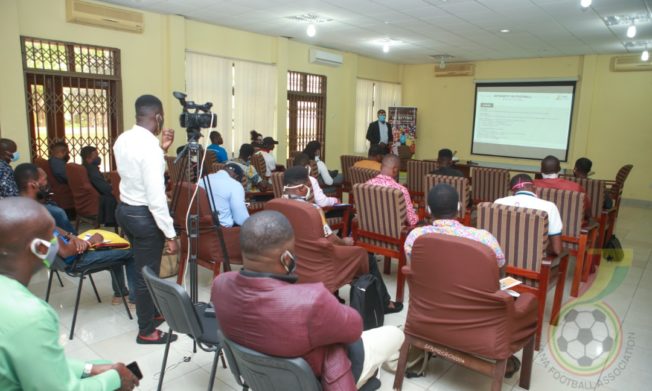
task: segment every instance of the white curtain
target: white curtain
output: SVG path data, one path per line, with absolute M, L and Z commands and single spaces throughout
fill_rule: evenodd
M 366 140 L 366 133 L 369 123 L 376 120 L 376 114 L 378 110 L 383 109 L 387 111 L 390 106 L 400 106 L 402 97 L 402 89 L 400 84 L 388 83 L 362 79 L 357 79 L 356 102 L 356 112 L 355 139 L 354 148 L 356 153 L 367 153 L 369 144 Z
M 235 61 L 234 89 L 235 93 L 235 103 L 233 133 L 234 149 L 238 151 L 241 144 L 250 141 L 250 130 L 256 130 L 265 136 L 271 136 L 277 139 L 277 74 L 275 65 L 271 65 L 241 61 Z
M 232 103 L 232 73 L 233 61 L 218 57 L 188 52 L 186 52 L 186 87 L 187 99 L 200 104 L 207 102 L 213 102 L 212 112 L 217 113 L 217 129 L 221 134 L 224 140 L 224 146 L 231 157 L 233 139 L 232 130 L 232 118 L 233 114 Z M 204 137 L 208 138 L 209 130 L 205 130 Z M 204 144 L 206 139 L 199 141 Z
M 356 111 L 355 134 L 355 139 L 354 148 L 356 153 L 366 153 L 368 148 L 368 143 L 366 140 L 366 133 L 369 123 L 376 119 L 373 112 L 373 102 L 374 82 L 369 80 L 359 79 L 357 80 L 356 99 Z

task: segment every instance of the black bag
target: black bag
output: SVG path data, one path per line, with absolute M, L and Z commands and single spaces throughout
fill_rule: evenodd
M 352 283 L 350 293 L 350 305 L 359 312 L 363 320 L 363 328 L 366 330 L 382 326 L 384 322 L 384 306 L 379 284 L 376 277 L 371 274 L 366 274 L 361 276 Z
M 613 261 L 618 262 L 622 261 L 624 257 L 624 252 L 621 243 L 615 235 L 612 235 L 609 240 L 605 244 L 603 253 L 605 258 L 609 261 Z

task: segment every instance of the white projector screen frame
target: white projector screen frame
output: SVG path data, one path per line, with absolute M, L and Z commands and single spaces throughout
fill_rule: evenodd
M 476 82 L 475 87 L 474 114 L 471 151 L 472 155 L 480 155 L 539 160 L 548 155 L 556 156 L 562 161 L 567 161 L 570 141 L 575 95 L 576 81 L 524 81 L 522 82 Z M 492 112 L 496 105 L 514 111 L 506 115 L 502 112 Z M 527 106 L 535 98 L 541 101 L 542 105 Z M 529 118 L 519 117 L 518 113 L 526 112 Z M 526 130 L 518 127 L 528 122 Z M 509 137 L 501 138 L 506 133 Z

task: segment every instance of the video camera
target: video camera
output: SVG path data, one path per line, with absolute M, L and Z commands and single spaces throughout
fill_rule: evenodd
M 199 130 L 202 128 L 213 128 L 217 127 L 217 115 L 210 112 L 210 110 L 213 104 L 210 102 L 200 105 L 192 101 L 186 101 L 187 94 L 176 91 L 173 92 L 173 96 L 178 99 L 184 109 L 179 118 L 180 126 L 186 128 L 189 141 L 197 141 L 201 135 Z M 189 110 L 195 110 L 194 112 L 190 112 Z

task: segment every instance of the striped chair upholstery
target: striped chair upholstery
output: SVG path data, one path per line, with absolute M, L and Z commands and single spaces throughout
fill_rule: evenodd
M 545 255 L 548 242 L 548 220 L 546 211 L 483 202 L 478 205 L 477 227 L 489 231 L 497 240 L 505 255 L 507 274 L 512 275 L 524 283 L 512 289 L 519 291 L 528 291 L 537 295 L 539 301 L 537 331 L 535 343 L 535 348 L 539 350 L 542 326 L 548 289 L 556 283 L 556 287 L 550 324 L 556 325 L 563 294 L 569 255 L 565 253 L 556 258 L 549 258 Z
M 505 169 L 473 167 L 471 169 L 472 187 L 472 191 L 474 203 L 483 202 L 492 202 L 500 198 L 507 196 L 509 191 L 509 179 L 510 181 L 509 171 Z
M 450 185 L 456 189 L 459 197 L 460 207 L 458 218 L 459 221 L 466 225 L 470 225 L 471 221 L 471 212 L 468 207 L 471 195 L 470 190 L 469 179 L 464 177 L 459 177 L 429 174 L 425 176 L 423 187 L 423 194 L 427 195 L 431 188 L 440 183 L 445 183 Z
M 407 181 L 406 186 L 410 193 L 411 199 L 416 203 L 421 204 L 421 201 L 425 195 L 423 192 L 424 186 L 423 188 L 424 177 L 437 169 L 438 163 L 435 161 L 407 160 Z
M 211 174 L 215 173 L 219 171 L 225 167 L 225 165 L 224 163 L 220 163 L 214 162 L 216 163 L 213 163 L 209 166 L 205 165 L 205 167 L 208 167 L 208 173 Z
M 591 223 L 583 226 L 585 194 L 580 192 L 548 188 L 535 188 L 535 192 L 539 198 L 555 203 L 559 211 L 563 225 L 562 234 L 562 241 L 564 246 L 572 255 L 576 257 L 576 261 L 571 291 L 571 296 L 577 297 L 579 293 L 580 280 L 588 280 L 588 273 L 590 269 L 588 250 L 595 246 L 595 239 L 597 232 L 597 223 Z
M 262 178 L 269 178 L 265 175 L 267 170 L 267 169 L 264 157 L 261 153 L 257 152 L 258 153 L 254 153 L 251 157 L 251 163 L 261 177 Z
M 629 175 L 634 165 L 628 164 L 621 167 L 617 173 L 614 186 L 612 186 L 612 190 L 611 195 L 614 200 L 618 199 L 622 193 L 624 186 L 625 181 Z
M 355 167 L 351 167 L 349 171 L 351 180 L 351 185 L 360 184 L 364 184 L 369 180 L 375 177 L 380 173 L 378 171 L 371 169 Z
M 405 264 L 405 256 L 403 247 L 408 231 L 404 224 L 407 216 L 406 203 L 402 192 L 398 189 L 367 184 L 353 184 L 352 192 L 357 202 L 356 206 L 357 216 L 353 224 L 353 235 L 356 245 L 363 247 L 369 252 L 395 258 L 399 260 L 396 301 L 403 301 L 404 279 L 401 269 Z
M 170 178 L 171 183 L 178 183 L 179 181 L 181 168 L 181 164 L 177 163 L 177 164 L 173 163 L 176 158 L 177 157 L 169 156 L 165 156 L 165 158 L 167 166 L 168 174 Z M 181 158 L 180 162 L 184 160 L 182 159 Z
M 358 161 L 366 159 L 362 156 L 350 155 L 341 155 L 340 158 L 341 165 L 343 177 L 343 182 L 345 186 L 345 191 L 349 191 L 351 188 L 351 179 L 349 169 Z
M 274 198 L 281 198 L 283 194 L 283 187 L 284 173 L 282 172 L 274 172 L 272 173 L 271 182 L 274 195 Z
M 294 163 L 294 157 L 292 156 L 286 159 L 286 168 L 288 168 L 293 167 Z
M 591 213 L 592 217 L 598 220 L 603 212 L 603 209 L 606 191 L 606 181 L 594 179 L 584 178 L 566 177 L 566 179 L 576 182 L 582 186 L 586 191 L 589 198 L 592 204 L 591 207 Z

